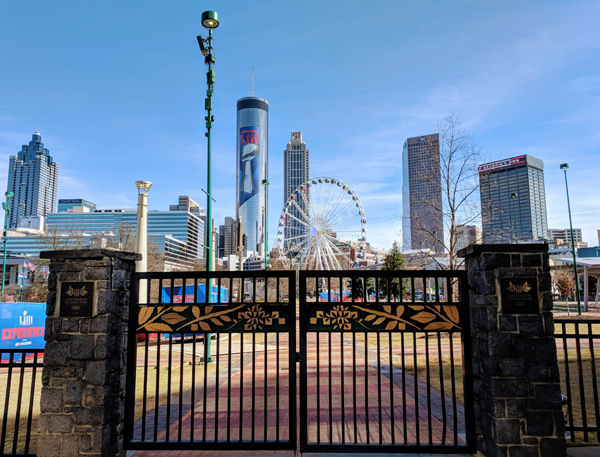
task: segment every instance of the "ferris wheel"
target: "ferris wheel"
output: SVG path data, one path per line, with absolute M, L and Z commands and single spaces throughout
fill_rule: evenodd
M 295 258 L 297 267 L 301 269 L 332 270 L 348 269 L 354 266 L 356 259 L 365 258 L 367 222 L 363 206 L 358 196 L 348 185 L 337 179 L 325 177 L 311 179 L 300 186 L 287 198 L 279 219 L 277 237 L 279 255 L 291 264 L 291 259 Z

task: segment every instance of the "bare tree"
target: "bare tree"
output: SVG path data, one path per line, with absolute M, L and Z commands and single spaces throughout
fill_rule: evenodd
M 432 191 L 424 193 L 422 198 L 411 196 L 411 206 L 420 209 L 411 215 L 411 232 L 416 232 L 420 238 L 433 241 L 433 249 L 421 249 L 422 253 L 427 256 L 441 269 L 458 269 L 465 261 L 457 257 L 461 230 L 461 226 L 481 224 L 481 205 L 479 191 L 479 178 L 478 165 L 486 161 L 481 148 L 473 141 L 473 135 L 461 127 L 461 123 L 458 116 L 453 113 L 438 123 L 439 144 L 430 141 L 425 150 L 425 159 L 423 168 L 415 179 L 415 185 L 422 185 Z M 440 252 L 447 253 L 441 257 Z
M 82 230 L 74 226 L 66 226 L 61 228 L 54 226 L 47 228 L 46 232 L 40 237 L 39 242 L 44 246 L 45 250 L 53 251 L 57 250 L 80 249 L 86 245 L 86 238 Z

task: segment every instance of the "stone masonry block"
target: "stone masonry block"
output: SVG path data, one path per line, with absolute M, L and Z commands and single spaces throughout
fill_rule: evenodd
M 38 436 L 37 441 L 37 457 L 56 457 L 61 455 L 61 435 L 57 434 L 43 434 Z
M 499 332 L 512 333 L 517 332 L 517 316 L 512 315 L 500 314 L 499 317 Z
M 528 446 L 511 446 L 508 448 L 509 452 L 509 457 L 538 457 L 538 445 L 530 445 Z
M 554 429 L 554 419 L 552 414 L 550 414 L 546 411 L 526 411 L 526 435 L 543 436 L 552 436 Z
M 71 341 L 70 354 L 73 359 L 79 359 L 86 360 L 94 358 L 94 335 L 74 335 Z
M 492 359 L 492 376 L 511 377 L 523 377 L 525 374 L 525 364 L 523 359 L 519 357 L 512 358 L 496 358 Z
M 69 414 L 53 414 L 48 416 L 48 433 L 67 433 L 71 432 L 72 427 L 73 423 L 73 416 Z
M 102 267 L 100 268 L 86 268 L 85 273 L 85 280 L 91 281 L 96 280 L 110 280 L 111 270 L 109 267 Z
M 66 366 L 67 362 L 68 350 L 68 342 L 64 342 L 49 342 L 46 344 L 44 358 L 44 367 L 62 366 Z
M 527 397 L 527 384 L 524 378 L 492 378 L 491 383 L 491 391 L 494 396 L 498 398 L 512 398 Z
M 67 404 L 80 405 L 82 398 L 82 392 L 84 384 L 82 380 L 78 379 L 76 380 L 72 380 L 67 382 L 65 392 L 65 403 Z
M 541 255 L 537 254 L 523 254 L 522 257 L 522 266 L 525 267 L 540 267 L 542 266 L 542 262 Z
M 79 457 L 80 434 L 67 434 L 62 436 L 62 450 L 61 457 Z
M 509 254 L 499 253 L 483 253 L 481 259 L 481 268 L 484 270 L 491 270 L 506 267 L 510 267 L 510 263 L 511 259 Z
M 118 291 L 112 290 L 99 290 L 97 304 L 98 314 L 116 313 L 117 309 L 117 306 L 119 298 L 119 294 Z
M 520 254 L 512 254 L 511 257 L 511 267 L 521 267 L 521 258 Z
M 79 331 L 79 325 L 80 321 L 79 319 L 59 318 L 62 322 L 62 332 L 67 333 L 78 333 Z
M 516 419 L 495 419 L 493 423 L 494 427 L 494 436 L 495 434 L 497 444 L 517 444 L 521 443 L 521 422 Z
M 540 452 L 543 457 L 564 457 L 566 454 L 566 442 L 564 438 L 540 438 Z
M 40 405 L 40 409 L 42 413 L 61 413 L 64 405 L 63 398 L 63 389 L 59 388 L 43 387 L 41 393 Z
M 543 319 L 542 315 L 518 315 L 519 333 L 524 336 L 533 337 L 539 337 L 544 335 L 543 323 Z
M 106 361 L 87 361 L 85 368 L 85 379 L 87 383 L 98 386 L 105 385 L 108 380 L 107 376 L 108 374 L 107 365 Z

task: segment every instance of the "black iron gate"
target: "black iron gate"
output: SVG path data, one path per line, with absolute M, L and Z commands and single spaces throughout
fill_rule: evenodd
M 125 448 L 131 450 L 244 450 L 248 449 L 295 450 L 297 445 L 296 374 L 296 280 L 294 272 L 258 272 L 209 272 L 136 273 L 132 275 L 128 345 L 125 427 Z
M 475 451 L 471 379 L 468 289 L 466 271 L 394 271 L 353 270 L 349 271 L 301 271 L 299 284 L 300 326 L 300 450 L 304 452 L 385 452 L 468 453 Z

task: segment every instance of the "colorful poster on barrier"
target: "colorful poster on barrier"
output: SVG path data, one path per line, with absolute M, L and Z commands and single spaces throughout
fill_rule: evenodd
M 43 350 L 45 346 L 44 335 L 45 331 L 46 311 L 46 303 L 0 303 L 0 329 L 1 333 L 0 346 L 0 352 L 4 349 L 33 349 L 32 354 L 38 350 Z M 8 354 L 2 354 L 2 361 L 8 361 Z M 15 361 L 20 360 L 20 356 L 15 355 Z

